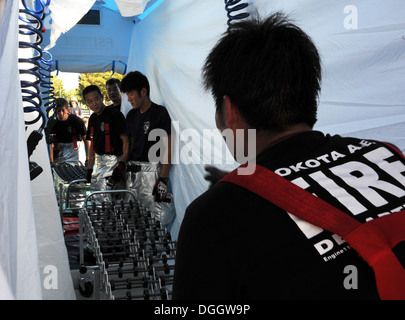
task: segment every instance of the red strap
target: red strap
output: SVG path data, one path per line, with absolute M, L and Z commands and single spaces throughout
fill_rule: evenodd
M 105 152 L 108 153 L 113 152 L 113 147 L 111 146 L 110 139 L 110 132 L 109 123 L 106 122 L 104 127 L 105 135 Z
M 391 250 L 398 242 L 405 241 L 405 211 L 394 213 L 362 224 L 347 214 L 330 205 L 326 202 L 262 166 L 256 164 L 256 171 L 251 175 L 237 175 L 237 168 L 219 182 L 230 182 L 248 189 L 290 213 L 314 225 L 339 235 L 347 241 L 353 249 L 357 251 L 369 264 L 374 270 L 378 289 L 381 299 L 405 299 L 405 270 Z
M 76 130 L 73 126 L 72 129 L 72 134 L 73 144 L 73 148 L 77 149 L 78 148 L 77 141 Z
M 397 300 L 395 299 L 405 300 L 405 270 L 391 249 L 400 242 L 405 240 L 405 211 L 400 211 L 368 222 L 363 224 L 357 229 L 345 237 L 345 239 L 368 264 L 373 268 L 375 275 L 380 298 L 386 300 Z

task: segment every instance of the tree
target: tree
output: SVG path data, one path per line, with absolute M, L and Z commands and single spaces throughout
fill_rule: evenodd
M 79 95 L 81 94 L 78 94 L 78 90 L 76 89 L 72 89 L 70 90 L 66 93 L 65 97 L 67 101 L 70 101 L 71 98 L 74 97 L 78 98 L 79 101 Z
M 111 78 L 116 78 L 120 80 L 122 80 L 124 76 L 120 74 L 116 73 L 112 76 L 111 75 L 111 71 L 107 71 L 109 72 L 101 73 L 94 73 L 80 74 L 79 79 L 79 81 L 78 90 L 80 94 L 77 95 L 77 98 L 84 104 L 86 103 L 85 102 L 81 95 L 82 90 L 86 87 L 90 85 L 97 85 L 100 89 L 104 99 L 107 100 L 107 98 L 106 81 Z
M 63 81 L 54 74 L 51 74 L 51 80 L 54 90 L 54 96 L 55 98 L 62 97 L 66 96 L 66 92 L 64 87 L 63 85 Z

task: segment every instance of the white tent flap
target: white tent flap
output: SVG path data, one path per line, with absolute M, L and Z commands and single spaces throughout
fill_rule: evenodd
M 120 12 L 123 17 L 129 17 L 141 14 L 144 10 L 149 0 L 115 0 Z
M 48 50 L 54 46 L 57 40 L 61 34 L 66 32 L 70 29 L 89 11 L 93 4 L 94 4 L 95 0 L 81 0 L 79 7 L 77 4 L 77 0 L 65 0 L 63 1 L 51 1 L 49 8 L 51 12 L 52 23 L 52 27 L 50 39 L 50 43 L 46 50 Z
M 42 299 L 37 247 L 35 221 L 31 196 L 31 186 L 29 176 L 26 137 L 24 129 L 24 120 L 22 98 L 20 83 L 18 63 L 16 56 L 18 56 L 18 19 L 19 1 L 7 1 L 0 29 L 0 68 L 1 72 L 0 79 L 0 101 L 5 102 L 0 110 L 0 118 L 3 124 L 0 128 L 0 135 L 2 139 L 0 146 L 1 163 L 0 174 L 2 181 L 0 185 L 0 268 L 5 276 L 0 278 L 0 296 L 9 297 L 10 292 L 16 299 Z

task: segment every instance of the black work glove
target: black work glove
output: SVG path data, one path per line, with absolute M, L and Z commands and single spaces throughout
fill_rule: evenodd
M 86 172 L 86 180 L 89 184 L 91 181 L 91 180 L 93 169 L 87 169 Z
M 159 177 L 154 186 L 152 193 L 156 202 L 163 202 L 167 195 L 167 188 L 168 178 L 163 178 Z
M 54 143 L 54 139 L 53 135 L 46 133 L 45 135 L 45 139 L 47 144 L 51 144 Z
M 120 161 L 113 171 L 112 176 L 113 181 L 117 182 L 123 179 L 124 179 L 125 174 L 126 170 L 126 166 L 124 162 Z
M 218 169 L 216 167 L 207 165 L 206 167 L 205 165 L 205 171 L 206 169 L 207 173 L 203 178 L 211 183 L 209 187 L 211 187 L 228 174 L 229 172 Z

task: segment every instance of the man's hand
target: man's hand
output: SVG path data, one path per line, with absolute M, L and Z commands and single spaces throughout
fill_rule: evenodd
M 163 202 L 167 195 L 167 188 L 168 178 L 163 178 L 159 177 L 159 178 L 156 182 L 153 189 L 152 195 L 154 195 L 154 198 L 156 202 Z
M 112 176 L 113 181 L 117 182 L 124 179 L 126 170 L 126 166 L 124 162 L 120 161 L 113 171 Z
M 86 172 L 86 180 L 89 184 L 91 181 L 91 180 L 93 169 L 87 169 Z
M 213 166 L 207 166 L 209 165 L 205 166 L 205 171 L 206 169 L 207 173 L 203 178 L 211 183 L 209 187 L 211 187 L 228 174 L 230 172 L 226 171 L 220 170 Z

